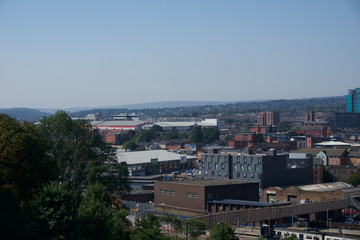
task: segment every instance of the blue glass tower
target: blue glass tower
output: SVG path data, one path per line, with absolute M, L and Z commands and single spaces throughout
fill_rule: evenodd
M 347 97 L 347 112 L 356 113 L 360 113 L 360 88 L 355 88 L 357 89 L 353 89 L 349 90 Z

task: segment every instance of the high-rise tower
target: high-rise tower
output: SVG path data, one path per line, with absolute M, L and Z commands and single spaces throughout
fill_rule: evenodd
M 354 88 L 356 89 L 351 89 L 348 91 L 347 100 L 347 112 L 356 113 L 360 113 L 360 88 Z

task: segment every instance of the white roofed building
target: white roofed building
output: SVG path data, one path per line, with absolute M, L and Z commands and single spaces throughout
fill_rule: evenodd
M 123 152 L 117 152 L 117 158 L 120 163 L 126 162 L 130 176 L 140 176 L 161 174 L 170 173 L 176 171 L 181 171 L 194 168 L 196 164 L 197 157 L 169 152 L 165 150 L 156 150 L 152 151 L 145 151 Z

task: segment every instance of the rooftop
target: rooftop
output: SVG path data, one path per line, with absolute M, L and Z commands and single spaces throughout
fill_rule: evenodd
M 327 183 L 317 184 L 308 185 L 298 186 L 298 188 L 304 191 L 321 192 L 328 192 L 345 189 L 352 188 L 352 186 L 353 185 L 342 182 L 335 182 L 331 183 Z
M 119 162 L 125 162 L 129 165 L 135 164 L 150 163 L 152 159 L 157 158 L 158 162 L 171 161 L 178 160 L 182 159 L 180 158 L 186 155 L 187 159 L 197 159 L 197 157 L 196 156 L 192 156 L 170 152 L 169 152 L 165 150 L 155 150 L 151 151 L 145 151 L 123 152 L 119 152 L 119 151 L 116 153 L 118 161 Z
M 196 180 L 191 180 L 173 181 L 166 181 L 166 183 L 179 184 L 183 185 L 202 186 L 214 186 L 229 185 L 246 184 L 250 183 L 254 183 L 258 184 L 258 182 L 252 181 L 242 181 L 223 179 L 200 179 Z

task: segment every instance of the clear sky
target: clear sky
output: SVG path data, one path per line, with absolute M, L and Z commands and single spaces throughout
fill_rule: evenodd
M 39 0 L 0 0 L 0 108 L 17 107 L 50 107 L 54 108 L 111 106 L 147 102 L 188 100 L 221 101 L 264 99 L 286 99 L 345 95 L 348 89 L 360 87 L 360 0 L 303 0 L 299 1 L 215 0 L 138 0 L 119 1 L 63 0 L 59 1 Z

